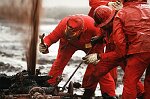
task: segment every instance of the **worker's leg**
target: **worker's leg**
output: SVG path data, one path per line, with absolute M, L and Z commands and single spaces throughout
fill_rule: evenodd
M 144 83 L 145 92 L 144 95 L 144 99 L 150 99 L 150 65 L 149 65 L 146 71 L 146 73 Z
M 137 89 L 137 98 L 142 97 L 143 97 L 144 91 L 144 84 L 139 80 L 136 87 Z M 123 62 L 119 63 L 119 67 L 120 65 L 123 70 L 124 71 L 125 71 L 126 63 L 125 61 L 121 61 Z
M 99 82 L 100 82 L 101 91 L 102 93 L 106 93 L 111 96 L 116 96 L 115 91 L 115 84 L 113 79 L 111 75 L 109 73 L 105 75 L 101 78 L 100 78 Z M 83 84 L 82 85 L 87 91 L 87 89 L 90 90 L 90 88 L 92 93 L 94 89 L 94 92 L 98 82 L 91 82 L 93 83 L 92 86 L 88 86 L 89 84 L 88 83 L 90 82 L 87 82 L 89 78 L 94 71 L 95 70 L 95 66 L 91 64 L 89 64 L 87 68 L 83 79 Z
M 56 78 L 61 75 L 62 75 L 62 73 L 65 67 L 72 56 L 76 50 L 76 48 L 73 48 L 75 47 L 69 45 L 69 44 L 66 46 L 60 42 L 60 44 L 57 57 L 52 66 L 50 69 L 49 74 L 47 75 L 53 76 L 53 78 L 48 80 L 48 83 L 53 85 L 56 84 Z
M 110 97 L 115 96 L 116 96 L 115 91 L 115 84 L 114 80 L 110 74 L 111 73 L 107 73 L 105 76 L 101 77 L 99 81 L 100 85 L 100 89 L 101 89 L 102 96 L 105 94 L 109 95 Z
M 132 55 L 128 58 L 127 63 L 127 67 L 126 65 L 125 70 L 124 81 L 123 79 L 124 83 L 124 87 L 123 90 L 122 99 L 136 99 L 137 95 L 137 84 L 139 80 L 143 74 L 148 65 L 149 59 L 150 54 L 148 53 L 143 53 L 139 54 Z
M 117 67 L 113 69 L 110 71 L 110 74 L 114 80 L 116 88 L 117 86 L 117 78 L 118 74 L 117 71 Z

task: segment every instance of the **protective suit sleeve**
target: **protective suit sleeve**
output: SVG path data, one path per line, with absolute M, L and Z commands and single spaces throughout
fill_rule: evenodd
M 46 36 L 45 35 L 44 42 L 47 46 L 48 44 L 48 47 L 52 45 L 52 44 L 57 42 L 58 40 L 64 36 L 65 25 L 64 21 L 66 20 L 64 19 L 61 21 L 60 22 L 53 31 Z
M 125 56 L 127 52 L 126 40 L 127 40 L 123 31 L 123 27 L 122 24 L 123 26 L 121 18 L 124 16 L 120 15 L 118 15 L 118 13 L 114 19 L 113 24 L 113 32 L 111 36 L 112 41 L 110 42 L 113 42 L 115 46 L 115 50 L 107 53 L 104 53 L 100 55 L 101 57 L 101 59 L 105 59 L 113 61 L 114 60 L 121 58 Z

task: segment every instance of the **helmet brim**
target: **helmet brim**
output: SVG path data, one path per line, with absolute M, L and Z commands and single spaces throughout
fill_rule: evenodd
M 109 18 L 104 22 L 96 26 L 98 27 L 102 27 L 106 25 L 112 20 L 115 15 L 116 11 L 115 12 L 114 8 Z

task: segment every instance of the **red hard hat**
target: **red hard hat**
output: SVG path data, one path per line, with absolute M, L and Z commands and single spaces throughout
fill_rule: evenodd
M 84 27 L 84 23 L 82 17 L 78 15 L 73 15 L 75 16 L 69 16 L 71 17 L 67 20 L 67 24 L 65 32 L 66 36 L 68 40 L 72 40 L 78 38 L 82 32 Z
M 115 9 L 112 8 L 107 6 L 102 5 L 98 7 L 94 10 L 94 16 L 93 16 L 96 23 L 97 25 L 98 23 L 98 27 L 102 27 L 109 23 L 113 18 L 115 14 Z
M 70 16 L 70 17 L 67 22 L 67 26 L 73 29 L 74 33 L 76 31 L 83 30 L 84 24 L 82 17 L 81 17 L 77 15 L 73 15 L 75 16 Z

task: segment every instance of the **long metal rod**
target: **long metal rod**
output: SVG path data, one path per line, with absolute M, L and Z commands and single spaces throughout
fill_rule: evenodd
M 79 68 L 83 62 L 83 59 L 78 66 L 72 74 L 67 81 L 64 86 L 63 86 L 61 91 L 64 91 L 66 86 L 71 79 Z M 89 48 L 88 54 L 87 52 L 86 57 L 91 51 L 93 47 L 90 49 Z
M 26 54 L 27 60 L 27 69 L 30 75 L 35 75 L 36 63 L 36 58 L 37 54 L 36 56 L 37 51 L 37 47 L 38 35 L 39 24 L 40 12 L 41 4 L 41 0 L 32 0 L 32 5 L 31 20 L 31 27 L 32 25 L 31 29 L 31 33 L 32 33 L 30 42 L 29 47 L 29 48 Z

